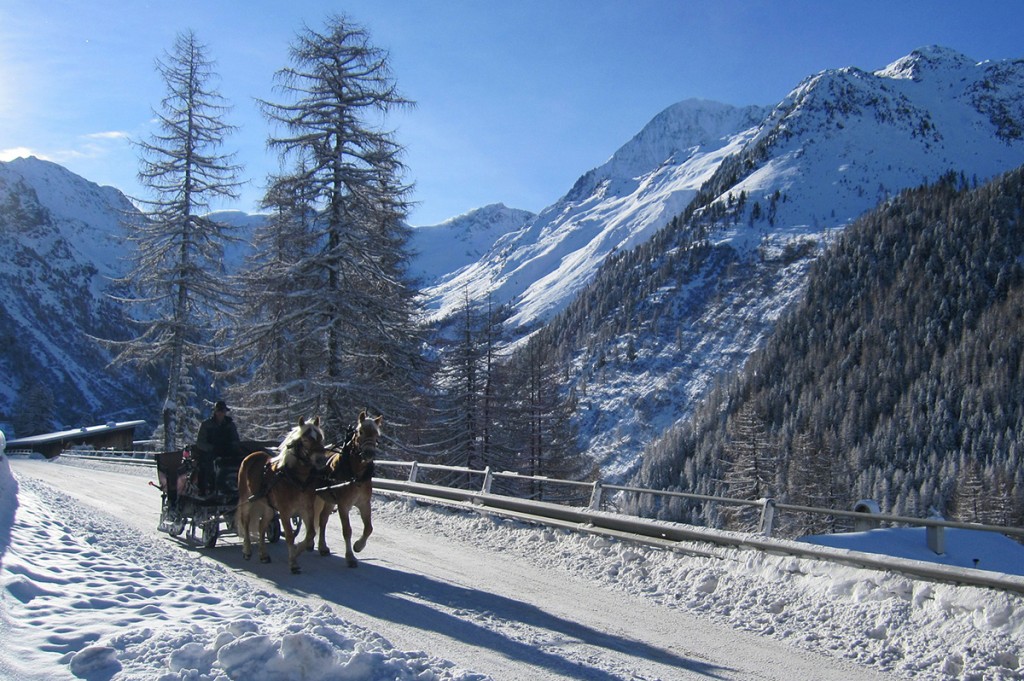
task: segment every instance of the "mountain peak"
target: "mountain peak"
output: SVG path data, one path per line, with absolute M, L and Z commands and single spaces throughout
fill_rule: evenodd
M 509 208 L 500 202 L 479 208 L 449 219 L 437 225 L 413 227 L 409 246 L 415 255 L 410 273 L 424 285 L 430 285 L 443 275 L 452 273 L 476 261 L 502 237 L 521 228 L 536 216 L 527 210 Z
M 976 61 L 953 49 L 936 45 L 931 45 L 916 49 L 909 54 L 897 60 L 883 69 L 875 72 L 876 76 L 897 79 L 921 80 L 926 73 L 942 71 L 958 71 L 965 68 L 976 66 Z
M 669 106 L 658 114 L 628 142 L 615 152 L 606 164 L 602 176 L 632 177 L 651 170 L 668 161 L 681 163 L 699 150 L 706 152 L 725 145 L 730 137 L 760 121 L 767 111 L 764 107 L 750 106 L 741 108 L 710 100 L 690 98 Z

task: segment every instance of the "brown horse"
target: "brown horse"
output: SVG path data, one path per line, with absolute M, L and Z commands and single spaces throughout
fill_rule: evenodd
M 296 555 L 302 551 L 295 541 L 296 532 L 290 520 L 297 515 L 306 525 L 306 537 L 301 546 L 311 545 L 313 540 L 314 502 L 321 472 L 326 464 L 327 456 L 319 416 L 312 420 L 301 419 L 281 443 L 276 457 L 265 451 L 253 452 L 244 459 L 238 473 L 239 501 L 236 518 L 236 527 L 243 540 L 243 556 L 247 561 L 252 555 L 251 532 L 257 530 L 260 562 L 270 562 L 265 543 L 267 527 L 274 518 L 274 511 L 279 515 L 288 546 L 289 564 L 292 573 L 300 573 Z M 258 529 L 252 526 L 258 523 Z
M 372 419 L 364 412 L 360 413 L 357 427 L 347 443 L 330 457 L 327 464 L 326 482 L 329 486 L 318 490 L 315 514 L 318 524 L 319 552 L 323 557 L 331 553 L 325 542 L 326 525 L 336 507 L 341 520 L 346 549 L 346 559 L 349 567 L 357 567 L 358 563 L 353 552 L 361 552 L 373 530 L 371 520 L 370 501 L 372 493 L 372 478 L 375 458 L 381 433 L 382 415 Z M 354 507 L 359 510 L 363 526 L 362 536 L 352 545 L 352 528 L 349 517 L 350 510 Z

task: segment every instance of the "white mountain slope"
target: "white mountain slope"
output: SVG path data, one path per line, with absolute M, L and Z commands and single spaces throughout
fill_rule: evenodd
M 609 252 L 641 243 L 682 211 L 699 190 L 697 217 L 716 253 L 694 264 L 677 255 L 695 228 L 680 223 L 678 237 L 666 238 L 663 251 L 638 267 L 653 270 L 654 257 L 666 261 L 667 276 L 639 271 L 629 281 L 656 293 L 609 311 L 602 331 L 577 339 L 571 382 L 581 396 L 578 420 L 584 446 L 612 479 L 626 476 L 639 459 L 643 446 L 693 409 L 721 373 L 739 369 L 789 303 L 801 294 L 807 267 L 833 232 L 895 193 L 953 171 L 981 181 L 1024 163 L 1024 61 L 980 62 L 942 47 L 922 48 L 873 73 L 854 68 L 828 70 L 807 78 L 773 109 L 736 110 L 705 102 L 686 102 L 666 110 L 605 165 L 583 176 L 569 193 L 523 229 L 498 241 L 487 256 L 427 289 L 437 316 L 456 309 L 466 288 L 481 295 L 490 290 L 514 308 L 512 324 L 527 333 L 572 303 L 590 282 L 595 290 L 616 285 L 593 276 Z M 580 324 L 578 317 L 553 324 Z M 624 276 L 619 269 L 602 277 Z
M 528 211 L 508 208 L 502 204 L 493 204 L 450 219 L 438 225 L 413 228 L 408 250 L 413 254 L 410 276 L 416 281 L 429 285 L 444 277 L 458 272 L 463 268 L 476 262 L 490 250 L 498 239 L 521 228 L 536 215 Z
M 666 109 L 600 167 L 582 176 L 567 195 L 515 232 L 502 236 L 480 260 L 451 272 L 423 288 L 432 317 L 445 318 L 462 305 L 465 292 L 480 301 L 490 293 L 499 305 L 515 300 L 516 313 L 509 323 L 515 326 L 527 326 L 551 316 L 569 302 L 590 279 L 609 254 L 638 245 L 685 208 L 724 157 L 741 149 L 753 126 L 764 117 L 766 110 L 756 107 L 741 109 L 713 102 L 690 100 Z
M 75 422 L 54 425 L 84 425 L 147 412 L 152 395 L 146 390 L 137 372 L 107 368 L 111 355 L 88 336 L 113 339 L 123 337 L 125 326 L 123 314 L 105 295 L 115 278 L 124 272 L 121 220 L 138 214 L 125 196 L 115 189 L 90 183 L 60 166 L 33 157 L 0 164 L 0 300 L 0 413 L 9 415 L 32 386 L 46 386 L 52 392 L 56 412 Z
M 610 253 L 640 244 L 682 212 L 705 182 L 719 172 L 720 196 L 748 194 L 747 215 L 756 201 L 766 218 L 774 192 L 782 194 L 762 232 L 748 233 L 757 244 L 764 232 L 784 234 L 793 230 L 815 233 L 846 224 L 891 194 L 953 170 L 983 179 L 1021 163 L 1022 62 L 978 63 L 947 48 L 927 46 L 872 74 L 853 67 L 826 71 L 807 78 L 774 108 L 750 107 L 740 109 L 709 101 L 688 100 L 666 109 L 600 167 L 586 173 L 565 196 L 519 230 L 497 240 L 489 252 L 475 262 L 451 271 L 423 288 L 432 318 L 443 318 L 459 308 L 466 291 L 480 300 L 490 292 L 498 303 L 512 302 L 516 311 L 509 325 L 529 329 L 551 318 L 579 293 Z M 731 168 L 732 181 L 723 181 L 721 170 Z
M 739 158 L 755 168 L 744 178 L 723 188 L 729 193 L 765 199 L 778 189 L 785 197 L 775 213 L 775 225 L 783 229 L 805 226 L 816 233 L 823 228 L 842 226 L 898 191 L 933 179 L 950 170 L 983 180 L 1024 163 L 1024 61 L 978 64 L 963 55 L 942 47 L 923 48 L 872 74 L 852 67 L 824 72 L 806 79 L 781 102 L 751 139 Z

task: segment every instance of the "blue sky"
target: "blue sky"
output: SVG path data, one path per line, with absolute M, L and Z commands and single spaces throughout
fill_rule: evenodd
M 127 140 L 150 139 L 153 113 L 165 91 L 153 61 L 172 45 L 177 32 L 191 28 L 217 63 L 219 92 L 234 106 L 226 121 L 241 128 L 227 141 L 250 181 L 240 202 L 215 206 L 253 211 L 277 160 L 264 147 L 270 129 L 255 107 L 255 97 L 278 102 L 271 76 L 287 63 L 288 45 L 304 24 L 319 30 L 330 12 L 342 12 L 369 31 L 373 44 L 388 50 L 399 90 L 418 105 L 389 120 L 406 152 L 408 179 L 416 184 L 412 225 L 432 224 L 493 202 L 538 212 L 565 194 L 580 175 L 603 162 L 665 107 L 687 98 L 704 98 L 737 105 L 777 103 L 807 75 L 847 65 L 874 71 L 924 45 L 939 43 L 979 61 L 1024 58 L 1024 1 L 907 0 L 515 0 L 289 0 L 91 0 L 0 1 L 0 161 L 30 154 L 55 161 L 94 182 L 112 185 L 135 197 L 145 193 L 136 183 L 137 153 Z

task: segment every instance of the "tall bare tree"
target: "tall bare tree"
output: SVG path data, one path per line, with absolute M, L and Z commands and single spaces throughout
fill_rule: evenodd
M 172 48 L 155 65 L 167 88 L 157 115 L 158 129 L 149 140 L 135 143 L 140 151 L 139 179 L 151 192 L 151 197 L 138 199 L 145 209 L 147 220 L 128 226 L 134 247 L 133 268 L 125 280 L 133 294 L 122 299 L 130 308 L 141 332 L 136 338 L 121 345 L 117 360 L 155 367 L 166 372 L 167 382 L 163 411 L 164 448 L 175 449 L 179 440 L 195 432 L 194 378 L 207 366 L 212 352 L 210 341 L 217 316 L 228 309 L 231 301 L 223 265 L 224 245 L 232 239 L 229 228 L 208 218 L 212 199 L 237 197 L 240 167 L 232 162 L 233 155 L 218 152 L 234 128 L 223 121 L 230 108 L 211 84 L 216 77 L 213 63 L 192 31 L 179 33 Z
M 317 354 L 309 357 L 302 374 L 290 376 L 306 389 L 291 408 L 322 413 L 335 429 L 350 421 L 356 408 L 364 406 L 394 415 L 400 400 L 410 395 L 409 376 L 413 373 L 418 348 L 413 336 L 413 293 L 406 277 L 408 228 L 404 225 L 409 187 L 403 183 L 402 149 L 384 126 L 388 112 L 412 103 L 399 94 L 392 78 L 387 53 L 371 44 L 367 33 L 342 15 L 331 16 L 323 33 L 307 28 L 297 36 L 290 50 L 291 64 L 276 74 L 283 103 L 261 102 L 266 115 L 279 132 L 268 141 L 281 155 L 285 171 L 271 180 L 270 193 L 285 187 L 302 187 L 302 195 L 309 198 L 316 212 L 309 249 L 290 269 L 310 287 L 291 296 L 291 314 L 315 321 L 324 336 Z

